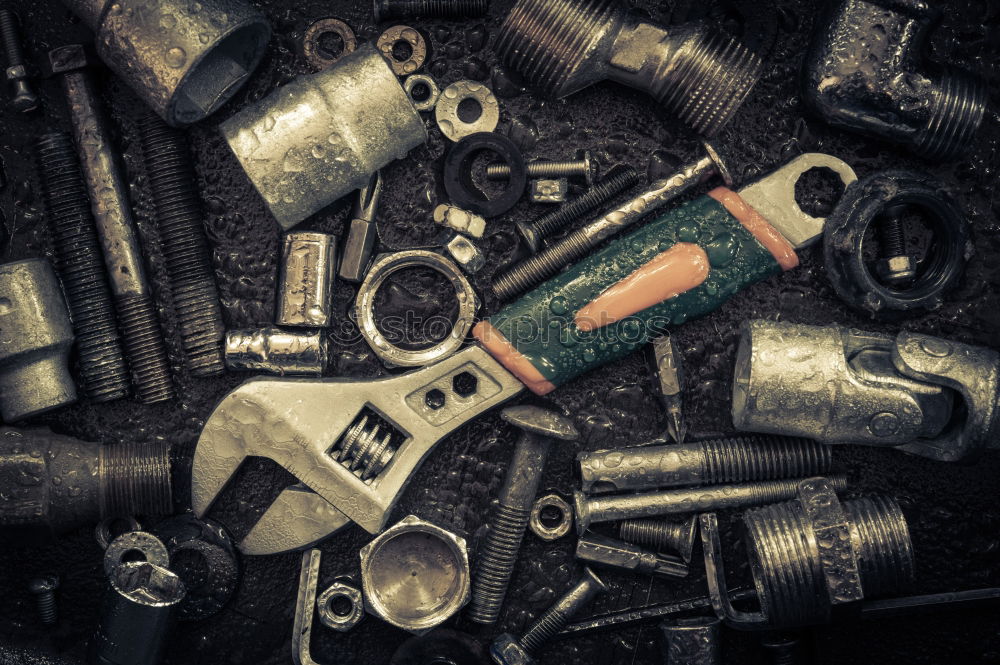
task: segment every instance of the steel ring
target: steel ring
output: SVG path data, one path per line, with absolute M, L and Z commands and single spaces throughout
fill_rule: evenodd
M 573 521 L 573 510 L 566 500 L 556 494 L 549 494 L 535 501 L 532 507 L 529 519 L 529 527 L 536 536 L 545 541 L 554 541 L 568 534 Z M 547 508 L 554 508 L 560 512 L 560 521 L 553 527 L 547 526 L 542 520 L 542 513 Z
M 318 615 L 323 625 L 335 631 L 346 632 L 358 624 L 364 616 L 363 598 L 361 590 L 354 586 L 342 581 L 336 581 L 319 596 L 316 602 Z M 337 598 L 345 598 L 350 604 L 350 610 L 345 614 L 341 614 L 335 611 L 332 604 Z
M 477 81 L 463 80 L 452 84 L 443 90 L 435 108 L 435 120 L 440 130 L 445 137 L 454 142 L 473 134 L 494 131 L 499 123 L 500 114 L 498 101 L 490 89 Z M 472 122 L 464 122 L 459 115 L 459 104 L 468 99 L 476 100 L 482 113 Z
M 105 574 L 110 577 L 114 572 L 124 561 L 127 555 L 133 552 L 140 553 L 146 562 L 165 568 L 169 566 L 169 554 L 164 544 L 157 537 L 150 533 L 142 531 L 132 531 L 119 536 L 110 543 L 105 551 L 103 562 Z
M 413 367 L 426 365 L 449 356 L 460 348 L 473 324 L 479 303 L 473 287 L 455 263 L 440 255 L 426 250 L 408 250 L 377 257 L 359 290 L 355 305 L 358 324 L 364 338 L 379 358 L 390 366 Z M 379 289 L 391 275 L 401 270 L 415 267 L 424 267 L 432 269 L 447 278 L 455 290 L 459 306 L 458 316 L 452 329 L 445 339 L 429 348 L 417 350 L 407 350 L 391 344 L 377 328 L 374 312 L 375 296 Z
M 417 111 L 429 111 L 434 109 L 440 96 L 440 89 L 432 77 L 425 74 L 415 74 L 406 78 L 404 82 L 404 89 Z M 426 99 L 418 100 L 414 98 L 413 91 L 420 85 L 425 85 L 428 91 L 428 95 Z
M 427 57 L 427 45 L 422 35 L 415 29 L 406 25 L 397 25 L 387 29 L 377 38 L 376 47 L 388 61 L 394 73 L 399 76 L 411 75 L 422 67 Z M 397 60 L 393 54 L 394 46 L 403 41 L 411 46 L 411 55 L 404 60 Z
M 304 34 L 302 47 L 304 56 L 308 63 L 318 71 L 325 70 L 340 59 L 356 49 L 357 41 L 353 30 L 344 22 L 335 18 L 326 18 L 318 20 L 311 24 Z M 337 56 L 331 58 L 324 56 L 319 43 L 319 39 L 322 35 L 331 33 L 339 35 L 343 42 L 343 48 Z
M 142 527 L 139 521 L 134 517 L 111 517 L 103 519 L 95 528 L 95 538 L 102 550 L 106 550 L 112 539 L 111 532 L 111 528 L 117 521 L 127 521 L 129 526 L 127 532 L 136 531 L 141 531 Z

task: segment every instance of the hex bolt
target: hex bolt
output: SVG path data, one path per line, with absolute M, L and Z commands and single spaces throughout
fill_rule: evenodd
M 556 243 L 516 265 L 496 278 L 491 285 L 494 295 L 503 300 L 509 299 L 553 276 L 569 265 L 581 258 L 607 238 L 618 233 L 666 205 L 688 190 L 717 175 L 728 185 L 733 184 L 728 170 L 715 148 L 707 142 L 703 142 L 703 155 L 685 164 L 672 176 L 655 182 L 646 190 L 617 207 L 569 234 Z
M 105 402 L 125 398 L 130 392 L 129 373 L 116 320 L 114 305 L 86 189 L 72 140 L 65 132 L 46 133 L 36 142 L 36 155 L 56 259 L 55 264 L 66 298 L 74 331 L 80 372 L 85 393 L 93 402 Z
M 476 623 L 492 624 L 497 621 L 514 567 L 524 533 L 528 525 L 531 511 L 541 478 L 551 440 L 574 441 L 579 436 L 570 419 L 553 412 L 533 406 L 516 406 L 503 409 L 502 418 L 522 430 L 519 438 L 499 496 L 499 504 L 489 524 L 489 531 L 482 546 L 472 589 L 469 618 Z
M 55 596 L 55 592 L 59 585 L 59 578 L 56 576 L 47 576 L 34 579 L 30 582 L 29 588 L 32 594 L 35 595 L 39 616 L 42 623 L 46 625 L 54 625 L 57 621 L 57 608 Z
M 499 665 L 528 665 L 536 662 L 530 654 L 538 650 L 541 646 L 564 628 L 572 618 L 597 596 L 607 591 L 607 585 L 588 568 L 585 568 L 583 578 L 567 592 L 537 620 L 521 638 L 517 639 L 509 633 L 501 634 L 491 646 L 491 658 Z
M 905 209 L 905 204 L 897 204 L 886 209 L 878 218 L 876 227 L 878 233 L 880 253 L 880 275 L 886 282 L 897 283 L 905 282 L 914 278 L 916 274 L 916 268 L 915 264 L 906 253 L 906 239 L 902 216 Z
M 592 185 L 597 167 L 597 163 L 592 159 L 590 151 L 583 151 L 578 159 L 572 160 L 551 161 L 547 160 L 535 160 L 526 163 L 526 171 L 528 178 L 562 178 L 578 177 L 582 178 L 588 187 Z M 505 180 L 510 178 L 510 166 L 505 163 L 494 163 L 486 166 L 486 178 L 492 180 Z
M 91 201 L 91 206 L 109 275 L 125 347 L 137 394 L 142 402 L 151 403 L 170 400 L 174 395 L 169 365 L 149 282 L 146 276 L 139 242 L 125 183 L 111 143 L 111 136 L 96 93 L 88 75 L 86 53 L 81 45 L 68 45 L 48 52 L 51 71 L 59 76 L 68 103 L 75 142 Z
M 225 371 L 222 353 L 222 342 L 225 331 L 208 240 L 203 225 L 204 215 L 184 133 L 167 125 L 157 114 L 149 111 L 139 121 L 139 133 L 146 170 L 155 207 L 161 244 L 170 281 L 187 365 L 193 376 L 204 377 L 219 375 Z
M 641 176 L 635 168 L 629 165 L 616 165 L 606 175 L 601 182 L 584 194 L 533 222 L 519 222 L 515 225 L 527 246 L 533 254 L 541 249 L 541 242 L 624 191 L 633 187 L 640 182 Z
M 678 553 L 684 561 L 690 562 L 697 533 L 696 516 L 692 516 L 683 522 L 678 522 L 656 519 L 640 519 L 626 520 L 618 524 L 618 537 L 624 541 L 638 545 L 648 546 L 658 552 L 671 551 Z
M 374 0 L 373 6 L 375 19 L 377 23 L 391 19 L 415 17 L 430 18 L 468 18 L 485 16 L 488 9 L 488 0 Z
M 669 514 L 686 514 L 761 505 L 794 498 L 801 478 L 704 487 L 635 494 L 589 497 L 579 491 L 574 491 L 574 505 L 577 533 L 582 534 L 594 523 L 652 517 Z M 845 476 L 832 476 L 828 478 L 836 491 L 844 491 L 847 485 Z
M 13 96 L 11 103 L 12 108 L 20 112 L 28 112 L 38 107 L 39 98 L 28 81 L 28 72 L 20 40 L 17 17 L 10 9 L 0 9 L 0 35 L 2 39 L 7 61 L 7 68 L 5 73 L 7 81 L 12 84 Z

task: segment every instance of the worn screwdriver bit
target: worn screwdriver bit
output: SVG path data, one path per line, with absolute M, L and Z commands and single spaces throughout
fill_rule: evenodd
M 670 335 L 665 334 L 652 341 L 656 375 L 658 380 L 660 399 L 666 410 L 667 416 L 667 433 L 671 439 L 677 443 L 683 443 L 686 433 L 686 425 L 683 419 L 681 389 L 681 372 L 680 357 Z

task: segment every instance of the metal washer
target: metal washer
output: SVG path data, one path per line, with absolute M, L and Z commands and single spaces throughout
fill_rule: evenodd
M 500 114 L 498 101 L 490 89 L 480 83 L 469 80 L 462 80 L 449 85 L 441 94 L 435 107 L 435 120 L 442 134 L 451 141 L 456 142 L 465 137 L 476 133 L 493 132 L 499 123 Z M 458 114 L 459 105 L 466 99 L 472 99 L 479 103 L 482 112 L 477 119 L 470 123 L 462 121 Z
M 103 562 L 103 567 L 106 574 L 109 578 L 123 562 L 125 555 L 132 551 L 136 551 L 142 554 L 146 562 L 165 568 L 169 566 L 170 559 L 167 548 L 157 537 L 150 533 L 142 531 L 135 531 L 121 534 L 111 542 L 105 551 Z
M 325 70 L 336 62 L 356 49 L 357 41 L 353 30 L 344 22 L 335 18 L 326 18 L 318 20 L 311 24 L 304 34 L 302 46 L 304 56 L 308 63 L 317 71 Z M 339 35 L 343 42 L 343 48 L 337 56 L 331 58 L 325 57 L 322 53 L 319 42 L 320 36 L 331 33 Z
M 376 47 L 382 55 L 386 58 L 395 74 L 399 76 L 407 76 L 417 71 L 423 66 L 427 56 L 427 45 L 422 35 L 415 29 L 406 25 L 397 25 L 387 29 L 377 38 Z M 396 44 L 402 42 L 408 43 L 412 51 L 410 56 L 404 60 L 397 60 L 393 54 L 393 49 Z
M 404 82 L 404 89 L 417 111 L 430 111 L 434 109 L 437 103 L 441 93 L 440 89 L 432 77 L 425 74 L 415 74 L 406 78 Z M 423 100 L 416 100 L 413 96 L 413 90 L 419 85 L 425 85 L 428 89 L 428 97 Z
M 323 625 L 333 630 L 340 632 L 348 631 L 358 624 L 364 616 L 364 609 L 363 598 L 361 590 L 346 582 L 337 580 L 319 596 L 316 602 L 318 616 Z M 349 612 L 343 615 L 334 611 L 332 603 L 337 598 L 345 598 L 351 605 Z
M 409 250 L 380 256 L 375 260 L 359 290 L 355 305 L 358 324 L 364 338 L 379 358 L 391 366 L 408 367 L 423 366 L 447 357 L 460 348 L 473 324 L 479 303 L 473 287 L 455 263 L 436 253 L 424 250 Z M 434 270 L 447 278 L 455 290 L 459 306 L 458 314 L 453 328 L 444 340 L 426 349 L 408 350 L 391 344 L 377 328 L 374 313 L 375 294 L 391 275 L 401 270 L 414 267 L 425 267 Z

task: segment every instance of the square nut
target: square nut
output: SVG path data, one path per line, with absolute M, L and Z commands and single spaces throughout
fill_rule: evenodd
M 530 201 L 537 203 L 561 203 L 565 201 L 568 193 L 568 179 L 563 178 L 559 179 L 540 179 L 531 181 L 530 192 Z
M 49 51 L 46 63 L 46 74 L 56 74 L 74 71 L 86 68 L 92 63 L 92 59 L 83 44 L 70 44 Z
M 486 220 L 479 215 L 451 205 L 441 204 L 436 207 L 433 213 L 433 217 L 436 222 L 460 232 L 476 238 L 481 238 L 485 230 Z
M 469 273 L 476 273 L 484 267 L 486 262 L 485 257 L 481 251 L 468 239 L 461 235 L 457 235 L 447 244 L 446 248 L 449 254 L 460 266 L 464 270 Z

